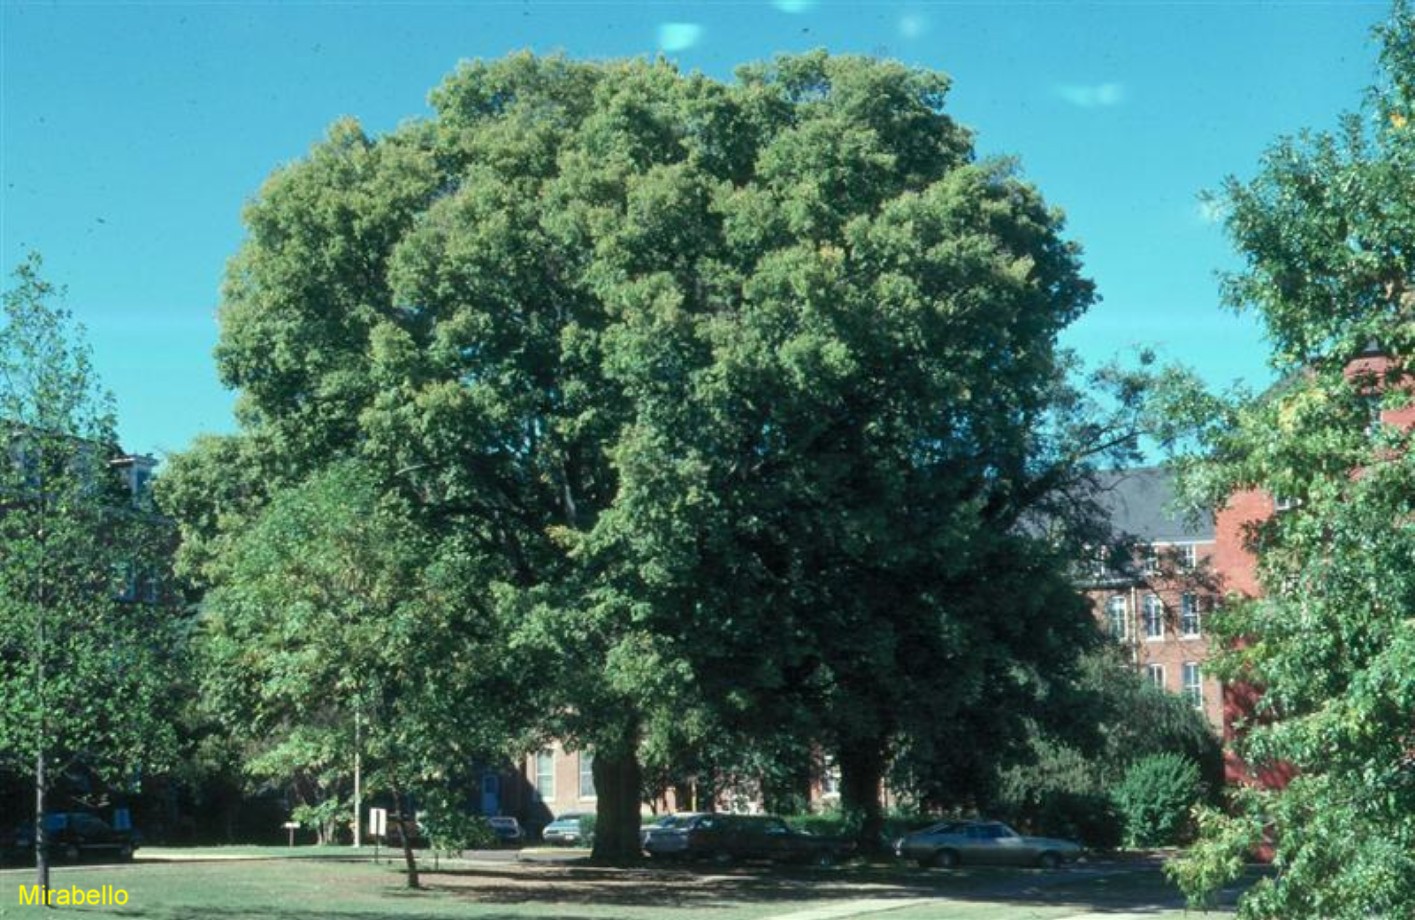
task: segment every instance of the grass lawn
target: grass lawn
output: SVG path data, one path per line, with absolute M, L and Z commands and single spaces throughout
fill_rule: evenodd
M 656 920 L 837 920 L 854 917 L 908 920 L 943 918 L 1002 920 L 1126 920 L 1131 915 L 1156 920 L 1183 916 L 1180 898 L 1154 867 L 1097 866 L 1058 871 L 983 869 L 932 871 L 903 866 L 858 866 L 826 870 L 790 870 L 754 866 L 723 871 L 695 868 L 606 869 L 570 862 L 444 862 L 441 871 L 424 874 L 425 891 L 406 891 L 398 866 L 348 859 L 349 848 L 332 850 L 337 856 L 297 850 L 298 858 L 285 858 L 279 847 L 184 850 L 185 860 L 155 861 L 168 851 L 143 850 L 136 864 L 55 869 L 52 888 L 112 886 L 127 892 L 127 905 L 63 908 L 50 912 L 20 903 L 20 886 L 33 884 L 33 868 L 0 871 L 0 917 L 152 918 L 156 920 L 293 920 L 307 917 L 354 920 L 384 917 L 510 920 L 521 918 Z

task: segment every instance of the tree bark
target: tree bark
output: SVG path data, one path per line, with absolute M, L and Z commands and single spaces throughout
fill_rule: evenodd
M 47 777 L 44 739 L 41 737 L 35 764 L 35 806 L 36 812 L 34 834 L 35 853 L 37 874 L 36 881 L 42 894 L 48 890 L 50 879 L 50 871 L 47 833 L 44 820 L 46 807 L 47 789 Z M 54 907 L 45 899 L 46 907 Z
M 412 837 L 416 830 L 415 823 L 407 813 L 407 804 L 396 781 L 390 780 L 390 787 L 398 812 L 400 834 L 405 862 L 408 889 L 420 889 L 419 873 L 411 843 Z
M 595 861 L 616 864 L 638 862 L 642 855 L 640 836 L 641 772 L 635 745 L 629 744 L 624 751 L 596 750 L 592 766 L 597 800 L 593 850 L 592 857 Z
M 46 522 L 47 500 L 41 471 L 38 537 L 39 547 L 39 559 L 36 574 L 35 671 L 35 688 L 37 700 L 37 730 L 34 783 L 35 803 L 35 827 L 34 839 L 36 863 L 36 880 L 42 894 L 47 893 L 50 880 L 49 853 L 45 818 L 48 781 L 46 760 L 48 741 L 47 684 L 47 642 L 46 627 L 47 605 L 46 577 L 47 531 Z M 45 905 L 51 907 L 46 896 Z
M 880 799 L 885 762 L 885 745 L 883 739 L 859 739 L 842 745 L 838 758 L 841 775 L 841 804 L 847 815 L 858 818 L 857 845 L 861 853 L 878 852 L 882 847 L 882 835 L 884 820 Z

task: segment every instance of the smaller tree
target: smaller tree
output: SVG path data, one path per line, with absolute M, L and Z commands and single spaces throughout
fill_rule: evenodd
M 99 387 L 87 347 L 69 312 L 56 304 L 64 292 L 42 279 L 40 258 L 33 254 L 14 272 L 15 285 L 4 293 L 0 330 L 0 760 L 7 769 L 33 768 L 38 884 L 48 885 L 48 865 L 43 817 L 55 778 L 75 769 L 114 784 L 129 784 L 139 767 L 164 762 L 176 747 L 170 715 L 179 650 L 184 647 L 180 608 L 163 589 L 172 534 L 164 522 L 139 505 L 109 464 L 117 454 L 112 398 Z
M 490 730 L 497 707 L 477 705 L 499 681 L 500 657 L 486 654 L 480 639 L 494 630 L 468 596 L 466 563 L 453 540 L 436 545 L 392 502 L 385 500 L 374 477 L 356 462 L 338 463 L 301 485 L 279 491 L 251 525 L 234 537 L 209 568 L 215 583 L 204 604 L 203 689 L 209 704 L 232 731 L 267 748 L 249 769 L 280 767 L 292 775 L 330 770 L 334 761 L 351 766 L 357 737 L 372 787 L 385 787 L 399 804 L 409 887 L 419 887 L 408 804 L 410 793 L 442 787 L 458 766 L 495 754 L 502 736 Z M 341 745 L 342 757 L 324 746 L 332 740 Z

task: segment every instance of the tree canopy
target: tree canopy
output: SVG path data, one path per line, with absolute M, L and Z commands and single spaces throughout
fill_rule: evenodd
M 600 855 L 636 853 L 641 750 L 768 735 L 830 750 L 844 768 L 848 802 L 875 817 L 884 765 L 905 754 L 936 800 L 1026 740 L 1021 714 L 1048 697 L 1095 631 L 1065 572 L 1070 553 L 1047 527 L 1067 519 L 1055 498 L 1084 475 L 1084 455 L 1114 443 L 1081 409 L 1055 339 L 1095 298 L 1059 216 L 1007 161 L 976 161 L 970 133 L 945 113 L 946 76 L 887 61 L 815 53 L 744 67 L 729 85 L 652 60 L 582 63 L 525 54 L 462 66 L 431 94 L 435 115 L 376 138 L 344 120 L 303 159 L 275 172 L 246 210 L 247 239 L 229 267 L 217 355 L 224 381 L 241 391 L 242 439 L 257 440 L 272 482 L 297 482 L 338 457 L 358 457 L 426 532 L 459 542 L 479 575 L 463 601 L 506 630 L 505 643 L 541 680 L 523 689 L 541 714 L 540 732 L 595 751 Z M 189 528 L 218 553 L 222 520 L 245 521 L 262 496 L 228 494 L 207 506 L 188 488 Z
M 1283 499 L 1286 510 L 1253 525 L 1249 538 L 1258 558 L 1263 597 L 1233 606 L 1217 621 L 1230 648 L 1221 661 L 1225 676 L 1261 688 L 1256 710 L 1242 729 L 1239 751 L 1254 766 L 1281 764 L 1297 774 L 1285 788 L 1251 788 L 1238 794 L 1235 814 L 1205 816 L 1206 840 L 1179 870 L 1186 887 L 1198 899 L 1238 871 L 1244 849 L 1266 838 L 1274 846 L 1276 874 L 1260 882 L 1242 899 L 1241 916 L 1253 918 L 1410 916 L 1415 909 L 1415 570 L 1414 483 L 1409 405 L 1415 330 L 1415 247 L 1415 17 L 1402 1 L 1379 31 L 1383 77 L 1360 114 L 1347 116 L 1335 134 L 1311 133 L 1279 141 L 1267 154 L 1255 179 L 1227 183 L 1228 230 L 1247 265 L 1225 284 L 1230 301 L 1263 320 L 1285 381 L 1264 396 L 1211 416 L 1203 455 L 1187 460 L 1190 482 L 1203 499 L 1218 505 L 1233 491 L 1256 488 Z

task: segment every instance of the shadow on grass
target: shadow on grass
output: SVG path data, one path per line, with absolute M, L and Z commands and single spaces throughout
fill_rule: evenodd
M 674 909 L 698 909 L 746 903 L 788 905 L 809 902 L 935 898 L 967 902 L 1066 907 L 1087 912 L 1156 913 L 1184 908 L 1183 895 L 1164 876 L 1160 865 L 1112 865 L 1056 870 L 966 868 L 949 871 L 921 870 L 898 866 L 860 865 L 835 869 L 793 869 L 754 866 L 725 869 L 692 866 L 621 868 L 568 865 L 523 864 L 512 867 L 451 869 L 423 876 L 429 889 L 481 904 L 525 904 L 587 905 Z M 1256 873 L 1225 893 L 1216 907 L 1232 907 L 1239 893 L 1259 877 Z

